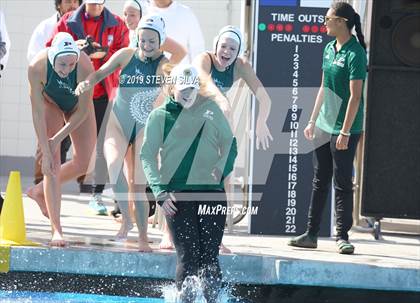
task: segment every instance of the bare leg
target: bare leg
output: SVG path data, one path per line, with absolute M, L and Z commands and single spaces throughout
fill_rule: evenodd
M 66 244 L 64 240 L 60 221 L 61 199 L 61 189 L 62 169 L 65 165 L 60 166 L 60 149 L 54 152 L 54 160 L 58 168 L 54 175 L 44 175 L 44 181 L 35 186 L 28 191 L 28 196 L 35 198 L 36 202 L 40 205 L 41 210 L 46 207 L 50 219 L 52 230 L 52 239 L 50 244 L 53 246 L 63 246 Z M 95 132 L 96 132 L 92 107 L 87 118 L 71 135 L 73 143 L 74 153 L 73 160 L 70 161 L 76 172 L 76 175 L 79 175 L 86 171 L 91 153 L 95 144 Z M 62 112 L 52 104 L 45 102 L 45 103 L 47 134 L 49 138 L 55 135 L 62 127 L 65 120 Z M 87 129 L 93 124 L 93 131 Z
M 92 105 L 88 108 L 89 112 L 88 116 L 70 136 L 73 144 L 73 159 L 61 165 L 59 177 L 59 182 L 60 186 L 63 183 L 76 178 L 81 175 L 86 174 L 86 171 L 93 168 L 95 154 L 93 152 L 96 142 L 96 124 Z M 48 215 L 45 213 L 44 182 L 41 182 L 30 188 L 27 192 L 28 196 L 37 202 L 44 215 Z M 49 112 L 57 111 L 61 116 L 62 114 L 55 106 L 45 102 L 48 109 L 48 120 L 52 116 Z M 64 121 L 61 118 L 61 123 Z M 53 136 L 56 132 L 50 135 Z M 63 125 L 62 123 L 60 129 Z
M 169 229 L 167 225 L 166 220 L 164 217 L 162 222 L 163 228 L 163 235 L 160 243 L 159 246 L 160 249 L 174 249 L 174 245 L 170 234 Z
M 57 175 L 44 175 L 44 187 L 46 206 L 49 216 L 51 224 L 52 230 L 52 239 L 50 243 L 51 246 L 65 246 L 65 242 L 63 238 L 62 228 L 60 221 L 61 199 L 61 185 L 59 182 L 59 172 L 57 172 Z M 58 166 L 60 162 L 60 154 L 58 150 L 54 155 L 54 160 Z
M 104 147 L 104 153 L 108 168 L 110 182 L 113 186 L 114 193 L 121 212 L 121 227 L 116 236 L 117 240 L 125 240 L 129 231 L 133 228 L 133 225 L 130 216 L 128 204 L 128 189 L 126 179 L 123 170 L 123 162 L 128 146 L 128 142 L 123 133 L 115 114 L 112 111 L 109 118 L 105 136 Z
M 124 173 L 126 177 L 126 179 L 128 183 L 128 190 L 129 208 L 130 216 L 132 221 L 135 221 L 135 190 L 134 169 L 134 164 L 133 166 L 134 161 L 133 157 L 134 152 L 134 148 L 132 144 L 130 144 L 126 153 L 124 160 Z
M 146 192 L 146 179 L 140 159 L 140 153 L 141 147 L 143 143 L 143 136 L 144 132 L 142 129 L 137 136 L 135 140 L 135 145 L 132 150 L 132 159 L 133 161 L 131 167 L 135 169 L 131 170 L 134 172 L 133 179 L 136 186 L 133 190 L 135 194 L 135 206 L 136 222 L 138 227 L 139 233 L 139 251 L 146 252 L 151 252 L 152 250 L 148 243 L 148 239 L 147 232 L 148 225 L 149 203 L 147 199 Z
M 58 149 L 53 155 L 53 160 L 58 168 L 53 174 L 43 176 L 45 181 L 41 183 L 41 190 L 41 194 L 34 190 L 34 186 L 28 190 L 28 196 L 36 201 L 40 207 L 41 210 L 44 215 L 50 218 L 52 233 L 52 238 L 51 245 L 60 246 L 66 244 L 62 238 L 62 230 L 60 222 L 60 215 L 61 195 L 59 179 L 60 171 L 59 164 L 60 166 L 60 153 Z M 47 134 L 48 138 L 50 138 L 62 128 L 64 120 L 64 116 L 60 110 L 47 102 L 44 102 L 45 106 L 45 114 Z M 45 199 L 42 193 L 45 189 Z

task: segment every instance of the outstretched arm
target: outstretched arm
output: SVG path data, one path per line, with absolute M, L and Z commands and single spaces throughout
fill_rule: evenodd
M 79 83 L 74 93 L 79 96 L 88 91 L 92 89 L 97 83 L 101 81 L 116 70 L 125 66 L 131 58 L 135 50 L 131 48 L 123 48 L 118 51 L 103 65 L 96 71 L 93 72 L 88 75 L 85 80 Z
M 244 79 L 244 80 L 254 94 L 260 105 L 258 114 L 257 118 L 256 131 L 256 148 L 259 149 L 260 144 L 265 151 L 269 147 L 269 138 L 272 142 L 273 138 L 267 125 L 267 120 L 270 113 L 271 107 L 271 99 L 263 85 L 257 76 L 249 63 L 243 59 L 238 58 L 237 63 L 237 69 L 240 78 Z

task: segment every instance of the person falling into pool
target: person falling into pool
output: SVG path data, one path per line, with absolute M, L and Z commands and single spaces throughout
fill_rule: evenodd
M 199 211 L 213 207 L 226 208 L 226 197 L 223 181 L 232 171 L 237 152 L 237 145 L 227 119 L 214 100 L 213 95 L 206 90 L 206 84 L 199 78 L 197 69 L 191 65 L 179 65 L 173 68 L 165 64 L 164 69 L 165 77 L 170 77 L 171 81 L 165 81 L 164 89 L 166 96 L 165 103 L 151 112 L 146 125 L 141 157 L 145 174 L 159 205 L 162 207 L 177 254 L 176 283 L 178 290 L 182 290 L 184 281 L 190 276 L 197 276 L 201 277 L 206 302 L 216 302 L 221 282 L 221 273 L 218 257 L 226 219 L 226 212 L 207 214 Z M 182 302 L 194 302 L 194 293 L 184 289 L 181 295 Z M 160 154 L 160 168 L 157 162 Z

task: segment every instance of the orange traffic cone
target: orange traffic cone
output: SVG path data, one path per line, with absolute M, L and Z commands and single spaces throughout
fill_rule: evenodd
M 20 172 L 16 171 L 12 171 L 10 174 L 3 206 L 0 217 L 0 246 L 28 246 L 39 245 L 39 244 L 26 240 L 26 229 L 24 219 L 21 185 L 20 176 Z

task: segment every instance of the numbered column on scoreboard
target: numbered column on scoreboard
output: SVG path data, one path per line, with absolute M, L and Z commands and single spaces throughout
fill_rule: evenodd
M 258 12 L 255 18 L 257 43 L 255 52 L 254 65 L 257 75 L 270 95 L 272 106 L 268 124 L 275 141 L 270 152 L 254 149 L 253 166 L 253 180 L 258 180 L 256 171 L 268 167 L 267 177 L 263 183 L 253 182 L 253 194 L 252 205 L 259 207 L 258 214 L 251 216 L 250 232 L 254 234 L 274 234 L 295 235 L 305 232 L 307 224 L 307 214 L 311 197 L 313 170 L 312 163 L 312 150 L 307 147 L 311 144 L 303 137 L 303 130 L 306 126 L 315 101 L 316 95 L 321 82 L 321 69 L 323 48 L 331 39 L 326 34 L 324 18 L 330 3 L 325 2 L 323 7 L 314 7 L 313 2 L 293 0 L 270 1 L 258 1 Z M 331 232 L 331 204 L 327 202 L 322 221 L 320 235 L 329 236 Z

